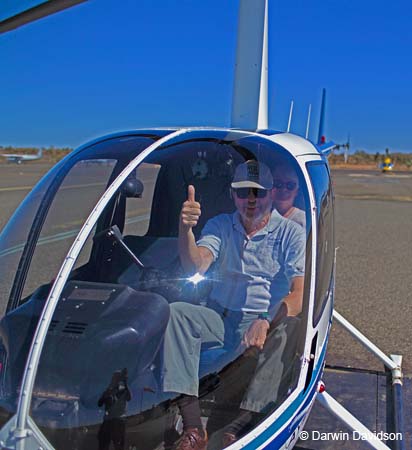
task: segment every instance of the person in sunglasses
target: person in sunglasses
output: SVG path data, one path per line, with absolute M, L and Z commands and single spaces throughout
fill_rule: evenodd
M 300 225 L 305 229 L 306 225 L 305 212 L 295 206 L 295 200 L 299 192 L 299 179 L 294 169 L 288 165 L 276 165 L 273 175 L 274 179 L 273 200 L 274 206 L 282 216 L 294 221 Z
M 200 239 L 196 242 L 192 229 L 196 225 L 201 214 L 201 204 L 195 200 L 195 190 L 193 186 L 188 186 L 188 197 L 181 209 L 178 238 L 180 259 L 183 267 L 188 274 L 205 274 L 213 263 L 215 269 L 213 286 L 206 306 L 180 302 L 170 304 L 170 317 L 165 334 L 162 356 L 163 360 L 162 377 L 163 391 L 181 394 L 179 406 L 183 421 L 183 434 L 173 448 L 177 450 L 204 450 L 207 446 L 207 433 L 202 427 L 198 398 L 200 357 L 202 345 L 219 346 L 231 355 L 232 360 L 249 348 L 263 349 L 268 332 L 280 317 L 297 315 L 301 312 L 303 293 L 305 238 L 302 228 L 292 221 L 284 219 L 273 206 L 273 177 L 267 165 L 250 159 L 236 168 L 231 186 L 236 211 L 231 214 L 221 214 L 209 220 L 203 228 Z M 276 295 L 283 300 L 269 310 L 272 300 L 272 283 L 276 280 Z M 264 406 L 266 399 L 253 398 L 253 393 L 247 398 L 257 409 Z

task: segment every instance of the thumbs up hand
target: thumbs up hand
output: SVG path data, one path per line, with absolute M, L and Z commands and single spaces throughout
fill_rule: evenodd
M 195 201 L 195 189 L 193 185 L 188 185 L 188 195 L 187 199 L 183 204 L 180 217 L 180 225 L 184 228 L 182 229 L 188 230 L 192 228 L 197 225 L 199 218 L 201 214 L 201 208 L 200 203 Z

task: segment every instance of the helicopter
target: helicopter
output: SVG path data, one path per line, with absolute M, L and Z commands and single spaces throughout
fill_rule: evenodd
M 283 350 L 275 396 L 229 448 L 292 448 L 296 443 L 317 397 L 329 401 L 322 384 L 328 338 L 332 324 L 335 275 L 334 196 L 327 156 L 334 147 L 334 143 L 314 143 L 297 135 L 268 129 L 267 112 L 267 63 L 268 1 L 240 1 L 237 56 L 231 128 L 196 127 L 139 129 L 110 134 L 87 143 L 67 155 L 36 185 L 6 225 L 0 237 L 0 295 L 3 309 L 0 330 L 0 447 L 14 449 L 103 449 L 102 439 L 109 420 L 120 422 L 124 448 L 159 449 L 173 447 L 182 428 L 177 405 L 179 397 L 161 390 L 162 348 L 173 302 L 206 306 L 213 287 L 224 282 L 216 265 L 204 274 L 185 272 L 179 257 L 179 215 L 190 185 L 195 189 L 197 199 L 202 205 L 202 214 L 192 233 L 198 239 L 209 220 L 219 215 L 235 213 L 231 187 L 237 168 L 251 160 L 263 165 L 275 174 L 277 168 L 285 168 L 295 176 L 293 207 L 301 211 L 305 220 L 298 226 L 303 237 L 304 267 L 302 305 L 293 341 Z M 256 357 L 217 345 L 201 349 L 198 371 L 200 408 L 209 437 L 208 449 L 222 448 L 221 438 L 226 425 L 240 414 L 239 401 L 255 375 Z M 271 294 L 275 304 L 288 293 L 288 286 L 272 279 Z M 104 408 L 106 400 L 123 393 L 123 400 Z M 324 104 L 323 99 L 319 132 L 323 136 Z M 399 371 L 399 364 L 392 361 L 391 369 Z M 375 448 L 388 448 L 375 442 Z M 268 393 L 276 388 L 268 384 Z
M 393 159 L 391 157 L 389 153 L 389 149 L 386 149 L 385 151 L 385 155 L 383 160 L 384 161 L 379 164 L 379 168 L 384 174 L 386 173 L 390 173 L 393 171 L 394 165 Z

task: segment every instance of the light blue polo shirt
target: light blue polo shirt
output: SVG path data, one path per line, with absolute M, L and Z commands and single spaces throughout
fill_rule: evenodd
M 276 305 L 289 293 L 291 281 L 295 276 L 304 276 L 305 251 L 306 239 L 304 229 L 292 221 L 284 218 L 274 209 L 266 226 L 250 238 L 248 238 L 237 211 L 232 214 L 221 214 L 209 220 L 205 225 L 197 245 L 208 248 L 212 253 L 215 264 L 213 274 L 213 287 L 209 297 L 226 309 L 237 311 L 264 313 L 271 309 L 272 317 L 276 311 Z

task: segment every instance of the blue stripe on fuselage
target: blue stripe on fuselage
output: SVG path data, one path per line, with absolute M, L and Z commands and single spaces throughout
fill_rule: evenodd
M 317 388 L 319 382 L 323 372 L 323 366 L 327 345 L 325 343 L 316 368 L 313 373 L 312 377 L 312 381 L 307 391 L 299 396 L 287 409 L 284 413 L 263 432 L 252 441 L 243 447 L 243 449 L 252 450 L 259 447 L 272 436 L 291 419 L 294 417 L 299 417 L 310 405 L 314 398 Z M 291 425 L 288 426 L 282 431 L 270 442 L 263 448 L 268 449 L 277 449 L 281 448 L 306 416 L 305 413 L 300 420 L 290 428 Z M 291 424 L 293 423 L 292 419 Z

